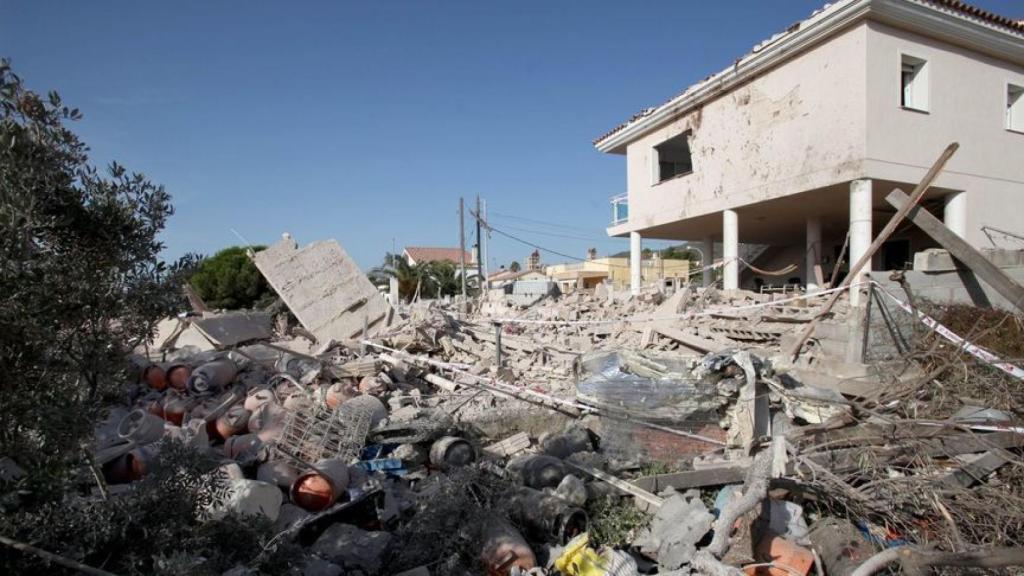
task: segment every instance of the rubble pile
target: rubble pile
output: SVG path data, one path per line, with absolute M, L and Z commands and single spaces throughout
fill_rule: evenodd
M 166 339 L 133 358 L 138 379 L 97 430 L 92 454 L 112 498 L 144 476 L 170 441 L 223 460 L 216 473 L 227 487 L 207 513 L 256 515 L 274 523 L 277 536 L 265 546 L 265 554 L 286 543 L 303 547 L 295 574 L 751 574 L 853 574 L 876 554 L 897 548 L 905 565 L 955 564 L 946 554 L 1020 545 L 1024 522 L 1019 415 L 1000 407 L 974 406 L 944 419 L 916 419 L 933 397 L 931 376 L 905 362 L 900 375 L 875 370 L 875 396 L 811 385 L 802 378 L 822 365 L 814 352 L 795 362 L 782 353 L 786 339 L 814 318 L 823 297 L 803 296 L 774 302 L 765 295 L 685 287 L 673 294 L 650 292 L 634 297 L 600 290 L 545 299 L 525 309 L 424 302 L 387 314 L 387 326 L 363 327 L 353 339 L 322 339 L 299 326 L 254 331 L 251 322 L 270 323 L 268 318 L 211 313 L 176 319 L 178 339 Z M 1001 522 L 999 534 L 967 526 L 972 522 Z M 847 308 L 839 306 L 829 321 L 842 327 Z M 184 335 L 201 326 L 206 343 Z M 246 338 L 233 338 L 231 330 L 245 325 Z

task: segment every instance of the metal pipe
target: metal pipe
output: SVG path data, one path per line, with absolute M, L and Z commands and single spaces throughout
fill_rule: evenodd
M 499 321 L 494 323 L 495 329 L 496 360 L 496 368 L 500 369 L 502 365 L 502 346 L 501 339 L 502 329 L 502 325 Z

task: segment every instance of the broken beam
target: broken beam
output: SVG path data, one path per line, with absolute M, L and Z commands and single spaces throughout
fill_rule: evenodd
M 1018 309 L 1024 311 L 1024 288 L 974 248 L 947 227 L 932 214 L 918 206 L 911 205 L 906 217 L 942 246 L 955 258 L 960 261 Z M 911 203 L 910 198 L 898 190 L 893 190 L 886 198 L 887 202 L 898 209 L 902 210 Z
M 840 288 L 847 287 L 859 276 L 861 271 L 871 260 L 875 253 L 886 242 L 906 216 L 912 207 L 917 204 L 939 174 L 945 165 L 959 147 L 959 143 L 953 142 L 947 147 L 914 189 L 911 194 L 907 205 L 899 209 L 856 263 L 851 265 L 848 274 L 840 284 Z M 823 308 L 815 318 L 797 338 L 787 355 L 791 356 L 792 360 L 796 360 L 802 349 L 803 345 L 814 332 L 819 321 L 830 312 L 845 291 L 837 290 L 830 297 Z
M 573 462 L 566 460 L 566 464 L 593 477 L 608 483 L 616 488 L 641 500 L 659 509 L 665 501 L 662 498 L 629 482 L 622 480 L 603 471 L 583 464 Z
M 721 343 L 694 335 L 688 334 L 679 330 L 663 327 L 655 326 L 654 331 L 663 336 L 671 339 L 685 346 L 698 352 L 705 353 L 716 352 L 726 347 Z

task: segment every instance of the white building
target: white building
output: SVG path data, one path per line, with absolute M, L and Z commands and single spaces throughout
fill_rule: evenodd
M 707 257 L 716 241 L 722 243 L 725 289 L 752 285 L 755 279 L 737 260 L 739 242 L 769 245 L 757 263 L 764 269 L 798 263 L 800 280 L 814 283 L 813 267 L 820 262 L 827 278 L 850 231 L 848 262 L 857 260 L 895 211 L 883 198 L 895 187 L 909 193 L 948 144 L 959 141 L 960 148 L 921 203 L 974 246 L 989 246 L 986 230 L 996 229 L 1024 235 L 1024 24 L 953 0 L 840 0 L 758 45 L 730 67 L 689 88 L 658 107 L 646 109 L 595 141 L 597 150 L 626 156 L 627 193 L 613 199 L 614 215 L 608 235 L 631 238 L 633 261 L 638 263 L 643 237 L 702 242 Z M 920 250 L 936 245 L 909 225 L 902 228 L 874 257 L 873 269 L 900 269 Z M 633 289 L 640 287 L 635 269 Z

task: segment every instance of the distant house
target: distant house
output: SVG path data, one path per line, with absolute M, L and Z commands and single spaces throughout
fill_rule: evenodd
M 545 268 L 546 275 L 557 282 L 562 293 L 569 293 L 579 289 L 593 289 L 596 285 L 607 282 L 618 288 L 629 287 L 630 277 L 630 263 L 627 257 L 597 257 L 595 253 L 589 253 L 586 261 L 571 263 L 550 265 Z M 686 282 L 690 275 L 690 262 L 686 260 L 662 259 L 655 252 L 651 258 L 641 260 L 641 277 L 644 284 L 659 282 Z
M 461 263 L 460 248 L 406 246 L 403 251 L 402 256 L 410 266 L 431 262 L 450 262 L 456 266 L 456 275 L 460 273 L 458 269 Z M 474 255 L 469 251 L 464 251 L 467 279 L 478 275 L 478 265 L 475 261 Z
M 518 281 L 542 281 L 550 279 L 542 271 L 536 270 L 523 270 L 516 272 L 508 270 L 501 270 L 489 276 L 488 280 L 491 288 L 499 288 Z
M 445 261 L 458 265 L 461 263 L 460 252 L 459 248 L 435 247 L 426 247 L 408 246 L 404 248 L 402 256 L 404 257 L 409 265 L 413 265 L 430 262 Z M 467 267 L 471 264 L 475 267 L 473 255 L 470 251 L 465 251 L 464 256 Z

